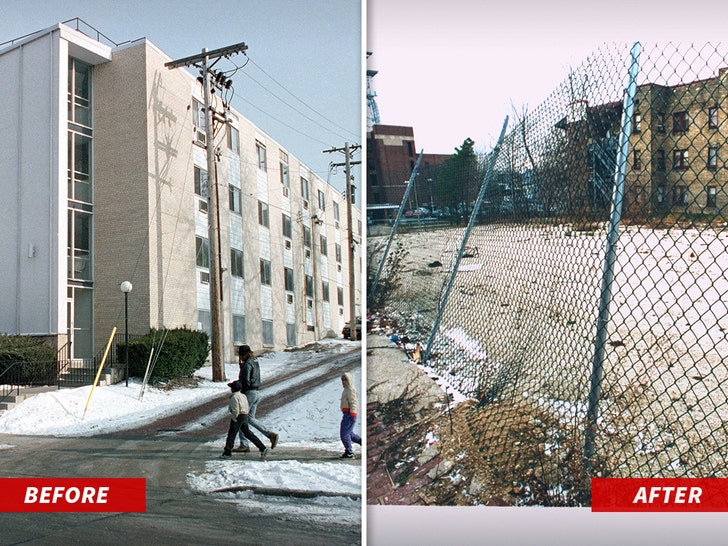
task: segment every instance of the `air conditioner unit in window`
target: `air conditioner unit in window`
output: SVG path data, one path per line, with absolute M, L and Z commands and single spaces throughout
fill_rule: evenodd
M 293 304 L 293 295 L 291 294 L 287 294 L 287 303 L 289 304 Z
M 292 245 L 290 240 L 288 239 L 286 239 L 285 242 L 285 248 L 286 250 L 290 250 Z
M 305 258 L 311 258 L 311 253 L 310 249 L 306 249 L 305 252 Z
M 309 206 L 309 204 L 307 200 L 303 200 L 302 206 L 303 204 L 303 209 L 305 209 L 307 210 Z
M 198 205 L 199 211 L 204 212 L 202 213 L 207 213 L 208 209 L 208 205 L 207 201 L 202 199 L 198 199 Z
M 209 272 L 204 271 L 200 271 L 200 282 L 203 284 L 209 284 L 210 276 L 209 277 Z
M 289 188 L 285 186 L 283 186 L 282 192 L 284 197 L 289 197 Z
M 201 146 L 205 146 L 206 144 L 206 134 L 204 131 L 196 130 L 195 133 L 195 142 Z

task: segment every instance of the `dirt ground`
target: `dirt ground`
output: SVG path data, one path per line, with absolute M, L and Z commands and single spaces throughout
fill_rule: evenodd
M 368 356 L 368 426 L 367 435 L 368 469 L 368 498 L 370 504 L 528 506 L 584 506 L 590 503 L 588 480 L 584 481 L 581 465 L 582 440 L 564 437 L 562 427 L 554 417 L 539 412 L 530 404 L 494 403 L 479 407 L 474 400 L 451 404 L 447 394 L 399 348 L 382 346 L 382 340 L 371 342 L 372 350 Z

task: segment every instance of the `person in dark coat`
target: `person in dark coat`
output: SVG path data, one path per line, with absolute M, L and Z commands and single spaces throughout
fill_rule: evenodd
M 236 435 L 242 434 L 259 449 L 262 459 L 267 456 L 269 450 L 249 428 L 248 417 L 249 409 L 247 399 L 241 392 L 242 386 L 239 381 L 234 381 L 228 384 L 232 393 L 229 399 L 228 406 L 231 418 L 225 446 L 222 457 L 230 457 L 232 454 L 232 449 L 234 445 Z
M 270 445 L 271 449 L 276 447 L 279 435 L 267 428 L 262 422 L 255 418 L 257 407 L 261 400 L 259 391 L 261 384 L 261 379 L 259 363 L 255 357 L 253 352 L 248 345 L 241 345 L 238 350 L 240 371 L 239 374 L 239 381 L 242 385 L 242 393 L 246 396 L 249 406 L 249 425 L 255 428 L 270 440 Z M 239 434 L 240 446 L 232 450 L 236 452 L 249 452 L 250 449 L 246 438 L 242 432 Z

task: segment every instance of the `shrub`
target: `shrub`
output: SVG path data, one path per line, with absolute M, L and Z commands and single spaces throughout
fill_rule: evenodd
M 145 375 L 152 347 L 156 350 L 153 358 L 156 362 L 148 380 L 152 382 L 167 381 L 180 378 L 189 377 L 198 369 L 204 365 L 209 351 L 209 341 L 206 333 L 186 328 L 179 328 L 167 331 L 162 348 L 159 351 L 159 343 L 165 332 L 153 330 L 147 335 L 129 341 L 129 375 L 141 378 Z M 118 345 L 118 353 L 123 361 L 124 355 L 124 343 Z
M 56 367 L 53 363 L 56 358 L 56 351 L 51 343 L 30 336 L 12 335 L 0 335 L 0 375 L 13 363 L 18 362 L 22 363 L 22 371 L 16 380 L 23 382 L 32 382 L 55 372 Z

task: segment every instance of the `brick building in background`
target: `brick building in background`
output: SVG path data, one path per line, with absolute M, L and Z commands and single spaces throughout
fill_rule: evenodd
M 414 131 L 412 127 L 375 124 L 367 136 L 367 202 L 368 214 L 376 221 L 386 211 L 395 211 L 400 205 L 420 151 L 415 146 Z M 408 207 L 429 206 L 431 202 L 432 189 L 437 177 L 438 167 L 450 156 L 445 154 L 424 154 L 418 171 L 417 186 L 419 190 L 416 203 L 412 194 Z

